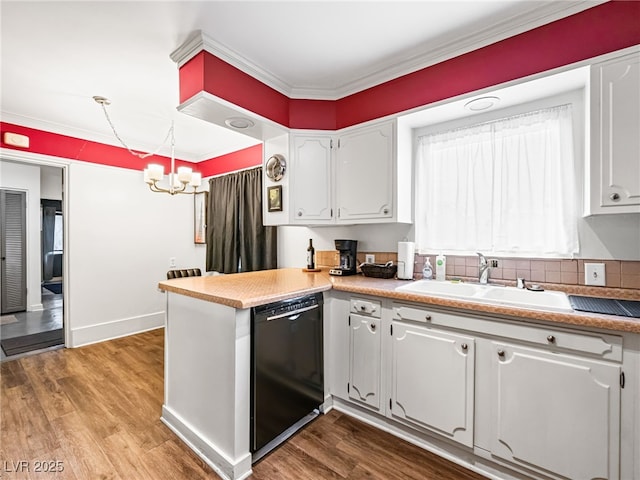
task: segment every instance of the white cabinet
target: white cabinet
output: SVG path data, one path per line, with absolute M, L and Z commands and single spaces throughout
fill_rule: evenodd
M 410 324 L 394 322 L 392 326 L 391 406 L 390 413 L 391 417 L 435 432 L 469 447 L 473 446 L 474 404 L 474 339 L 471 337 Z
M 493 341 L 491 351 L 492 356 L 491 369 L 492 414 L 491 453 L 500 458 L 543 472 L 574 479 L 619 479 L 620 405 L 620 367 L 614 364 Z
M 389 219 L 393 217 L 395 174 L 395 144 L 394 125 L 391 121 L 382 124 L 353 130 L 338 137 L 336 180 L 336 201 L 338 222 L 351 222 L 365 220 Z
M 331 136 L 325 135 L 293 135 L 291 149 L 293 157 L 290 182 L 292 223 L 314 224 L 329 223 L 333 222 L 332 191 L 332 154 L 333 140 Z
M 380 410 L 381 404 L 380 388 L 381 384 L 381 363 L 382 335 L 380 319 L 351 313 L 349 321 L 350 330 L 349 353 L 349 377 L 348 392 L 349 398 L 376 410 Z
M 381 316 L 382 310 L 380 301 L 353 297 L 350 301 L 349 330 L 349 368 L 348 397 L 362 405 L 378 411 L 382 408 L 382 339 Z
M 640 51 L 592 65 L 591 70 L 591 143 L 590 166 L 588 170 L 586 208 L 586 214 L 619 213 L 629 213 L 640 212 L 640 134 L 640 55 Z
M 273 153 L 283 155 L 287 162 L 287 170 L 281 182 L 274 182 L 264 177 L 265 189 L 271 186 L 282 185 L 283 211 L 270 212 L 265 208 L 263 213 L 265 225 L 309 225 L 382 223 L 389 222 L 411 223 L 412 188 L 410 148 L 399 158 L 397 154 L 397 120 L 389 120 L 332 132 L 294 130 L 287 134 L 288 141 L 283 145 L 282 137 L 266 141 L 264 147 L 264 164 Z

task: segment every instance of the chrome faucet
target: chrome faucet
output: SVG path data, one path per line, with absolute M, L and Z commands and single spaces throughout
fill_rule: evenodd
M 479 284 L 488 284 L 489 270 L 490 266 L 487 260 L 483 254 L 479 252 L 476 253 L 479 257 Z

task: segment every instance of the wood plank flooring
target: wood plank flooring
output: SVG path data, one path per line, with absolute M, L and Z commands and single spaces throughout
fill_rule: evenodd
M 182 479 L 190 480 L 219 478 L 216 474 L 188 448 L 159 420 L 163 398 L 163 329 L 80 348 L 50 351 L 0 364 L 0 475 L 3 479 L 128 480 Z M 476 480 L 485 478 L 340 413 L 333 411 L 318 419 L 256 465 L 252 476 L 254 480 L 293 479 L 405 479 Z

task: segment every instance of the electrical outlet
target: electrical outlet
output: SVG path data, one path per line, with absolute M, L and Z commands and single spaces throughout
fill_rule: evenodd
M 600 286 L 606 286 L 605 267 L 604 263 L 584 263 L 585 271 L 585 285 Z
M 170 257 L 169 262 L 169 267 L 174 268 L 176 267 L 176 258 L 174 257 Z
M 369 263 L 371 264 L 375 263 L 375 255 L 373 254 L 366 254 L 365 257 L 365 263 Z

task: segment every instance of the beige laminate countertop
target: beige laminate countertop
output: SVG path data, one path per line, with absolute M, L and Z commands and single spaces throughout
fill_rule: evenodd
M 370 295 L 431 305 L 484 313 L 485 314 L 512 317 L 594 328 L 640 333 L 640 319 L 582 312 L 564 313 L 536 310 L 428 296 L 396 291 L 396 287 L 406 284 L 406 281 L 391 279 L 378 279 L 360 275 L 341 277 L 329 276 L 327 270 L 320 272 L 304 272 L 298 268 L 288 268 L 226 275 L 191 277 L 162 281 L 157 286 L 162 290 L 221 304 L 236 308 L 243 309 L 304 295 L 333 289 L 357 294 Z

